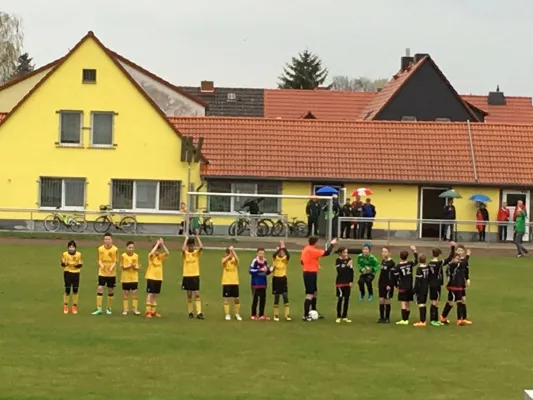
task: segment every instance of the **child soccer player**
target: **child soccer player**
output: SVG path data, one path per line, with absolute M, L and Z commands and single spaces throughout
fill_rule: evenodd
M 97 297 L 96 301 L 97 309 L 91 314 L 98 315 L 102 314 L 103 298 L 104 287 L 107 287 L 107 301 L 106 314 L 111 315 L 112 313 L 112 304 L 114 293 L 114 288 L 116 285 L 116 266 L 118 259 L 118 249 L 113 244 L 112 234 L 106 233 L 103 240 L 103 245 L 98 248 L 98 278 Z
M 157 311 L 157 298 L 161 291 L 163 276 L 163 263 L 170 253 L 164 243 L 163 239 L 159 238 L 150 252 L 148 258 L 148 265 L 145 276 L 146 280 L 146 290 L 147 294 L 146 301 L 146 311 L 145 315 L 147 318 L 158 317 L 162 317 Z
M 232 245 L 226 249 L 225 255 L 222 259 L 222 290 L 224 302 L 224 311 L 226 320 L 231 320 L 230 309 L 230 299 L 233 299 L 234 305 L 234 316 L 236 320 L 241 321 L 240 310 L 239 287 L 239 280 L 238 269 L 239 259 Z
M 448 300 L 444 307 L 440 322 L 447 325 L 451 322 L 446 318 L 453 307 L 453 303 L 456 303 L 457 309 L 457 325 L 462 326 L 469 325 L 463 322 L 465 305 L 463 301 L 463 296 L 466 286 L 465 269 L 465 259 L 467 262 L 471 252 L 467 249 L 465 258 L 462 261 L 460 254 L 456 252 L 454 257 L 448 265 L 447 273 L 448 277 L 447 289 L 448 291 Z
M 472 323 L 467 317 L 466 294 L 466 288 L 470 286 L 469 267 L 470 252 L 468 257 L 466 257 L 467 250 L 464 245 L 458 245 L 456 251 L 458 253 L 463 264 L 465 276 L 465 288 L 463 291 L 463 297 L 462 301 L 464 305 L 463 310 L 463 323 L 466 325 L 471 325 Z
M 280 245 L 273 256 L 273 265 L 270 271 L 273 273 L 272 284 L 272 293 L 274 296 L 273 317 L 274 321 L 279 321 L 279 307 L 280 295 L 283 299 L 284 307 L 284 316 L 286 321 L 291 321 L 290 314 L 288 294 L 287 268 L 290 257 L 290 255 L 283 241 L 280 241 Z
M 376 273 L 380 268 L 379 262 L 375 256 L 371 254 L 371 243 L 365 243 L 362 249 L 362 254 L 359 254 L 357 258 L 357 267 L 360 273 L 358 284 L 360 292 L 359 300 L 362 301 L 365 295 L 365 284 L 368 291 L 368 301 L 372 301 L 373 297 L 373 290 L 372 283 Z
M 265 256 L 265 252 L 264 248 L 257 248 L 256 256 L 252 261 L 249 270 L 251 277 L 251 285 L 253 297 L 251 312 L 251 320 L 269 320 L 269 318 L 265 316 L 266 296 L 267 280 L 267 276 L 271 273 Z M 257 309 L 259 304 L 259 314 Z
M 77 315 L 78 299 L 78 295 L 80 280 L 80 270 L 83 264 L 81 253 L 77 251 L 76 241 L 70 240 L 67 245 L 67 251 L 62 254 L 61 259 L 61 266 L 63 267 L 64 285 L 64 305 L 63 310 L 64 314 L 69 314 L 69 303 L 72 290 L 72 313 Z
M 440 323 L 438 309 L 441 294 L 441 290 L 443 283 L 443 266 L 447 265 L 452 260 L 455 253 L 455 244 L 452 240 L 450 244 L 451 248 L 450 255 L 444 260 L 439 260 L 439 257 L 442 253 L 440 249 L 436 248 L 432 249 L 432 260 L 428 263 L 429 271 L 429 295 L 431 303 L 430 312 L 430 324 L 437 327 L 445 324 Z
M 123 294 L 123 310 L 122 315 L 127 315 L 129 311 L 129 297 L 132 296 L 132 309 L 134 315 L 140 315 L 138 308 L 138 272 L 140 268 L 138 255 L 135 251 L 135 246 L 133 241 L 128 241 L 126 245 L 126 251 L 121 256 L 121 279 Z
M 182 290 L 185 290 L 187 295 L 188 315 L 189 319 L 194 318 L 194 308 L 196 311 L 196 318 L 202 320 L 205 318 L 202 312 L 202 305 L 200 297 L 200 257 L 204 248 L 197 230 L 195 232 L 195 238 L 190 238 L 186 236 L 182 247 L 183 269 Z
M 411 250 L 413 251 L 414 259 L 413 261 L 407 261 L 409 253 L 405 250 L 400 252 L 400 261 L 395 268 L 395 276 L 397 280 L 398 294 L 398 299 L 401 305 L 401 315 L 402 319 L 395 324 L 400 325 L 409 325 L 410 303 L 413 299 L 414 295 L 413 290 L 413 269 L 418 263 L 418 255 L 416 251 L 416 247 L 411 246 Z
M 418 258 L 419 264 L 416 270 L 415 283 L 414 288 L 414 292 L 419 310 L 420 316 L 419 322 L 415 322 L 413 325 L 416 327 L 425 327 L 426 325 L 427 310 L 426 305 L 429 289 L 429 267 L 426 263 L 427 259 L 425 254 L 420 254 Z
M 337 270 L 336 283 L 337 309 L 337 318 L 335 322 L 338 323 L 344 322 L 349 323 L 353 322 L 347 317 L 352 286 L 354 281 L 353 262 L 349 255 L 349 250 L 341 247 L 338 251 L 339 256 L 336 260 L 336 272 Z
M 390 318 L 391 306 L 390 299 L 392 299 L 394 295 L 395 280 L 394 275 L 395 262 L 391 257 L 389 248 L 385 247 L 382 250 L 382 257 L 380 274 L 378 279 L 379 305 L 380 316 L 377 322 L 380 323 L 390 323 Z

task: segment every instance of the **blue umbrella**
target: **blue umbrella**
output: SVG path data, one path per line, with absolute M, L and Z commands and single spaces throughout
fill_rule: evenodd
M 475 194 L 468 198 L 472 201 L 484 203 L 491 202 L 491 200 L 488 196 L 481 194 Z
M 325 196 L 338 195 L 338 190 L 335 189 L 335 188 L 327 186 L 325 186 L 316 191 L 316 194 Z

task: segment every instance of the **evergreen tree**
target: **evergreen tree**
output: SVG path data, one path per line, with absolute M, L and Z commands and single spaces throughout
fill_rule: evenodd
M 24 53 L 19 56 L 17 62 L 15 76 L 19 77 L 33 71 L 35 67 L 33 63 L 33 59 L 30 57 L 28 53 Z
M 328 70 L 322 66 L 322 62 L 319 57 L 306 49 L 303 53 L 299 53 L 297 57 L 293 57 L 291 64 L 287 63 L 282 74 L 279 78 L 278 87 L 282 89 L 306 89 L 311 90 L 315 89 L 324 83 L 328 75 Z

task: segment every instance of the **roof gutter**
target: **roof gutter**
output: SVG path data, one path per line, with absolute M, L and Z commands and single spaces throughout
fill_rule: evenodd
M 476 164 L 475 153 L 473 144 L 473 140 L 471 128 L 471 124 L 470 120 L 467 120 L 467 128 L 470 146 L 471 155 L 473 167 L 474 180 L 477 184 L 478 180 L 477 169 Z

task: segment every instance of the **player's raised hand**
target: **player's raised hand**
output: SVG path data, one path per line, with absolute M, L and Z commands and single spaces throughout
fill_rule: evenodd
M 450 241 L 450 247 L 456 247 L 456 243 L 454 241 Z
M 280 248 L 283 248 L 281 249 L 285 248 L 285 244 L 283 240 L 281 240 L 280 243 Z
M 467 249 L 466 254 L 468 256 L 472 255 L 471 254 L 471 250 L 469 249 Z
M 337 238 L 333 238 L 330 243 L 331 245 L 335 245 L 337 242 Z
M 415 246 L 413 245 L 414 246 L 410 246 L 410 248 L 413 252 L 417 252 L 415 251 L 417 250 Z

